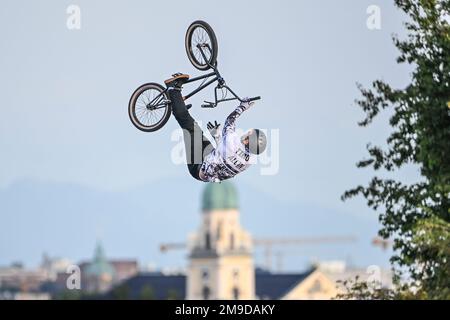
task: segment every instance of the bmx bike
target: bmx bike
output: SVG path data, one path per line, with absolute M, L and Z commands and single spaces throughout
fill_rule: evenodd
M 185 46 L 187 55 L 189 60 L 195 68 L 202 71 L 206 71 L 212 69 L 209 73 L 189 79 L 186 83 L 191 83 L 203 80 L 198 87 L 183 97 L 185 101 L 205 88 L 216 82 L 218 82 L 214 90 L 214 101 L 204 101 L 203 108 L 215 108 L 220 103 L 227 101 L 237 100 L 243 102 L 244 100 L 240 97 L 226 84 L 217 67 L 218 44 L 214 31 L 208 23 L 199 20 L 192 23 L 188 28 L 185 37 Z M 171 111 L 171 107 L 170 100 L 167 93 L 168 89 L 158 83 L 151 82 L 142 85 L 135 90 L 130 99 L 128 107 L 129 118 L 135 127 L 142 131 L 151 132 L 158 130 L 164 126 L 170 117 Z M 245 100 L 253 101 L 261 98 L 257 96 Z M 233 96 L 228 98 L 228 92 Z M 220 99 L 217 94 L 221 94 Z

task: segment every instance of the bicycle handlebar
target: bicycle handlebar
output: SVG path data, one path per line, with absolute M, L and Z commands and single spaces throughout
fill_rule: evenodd
M 259 96 L 254 97 L 247 100 L 249 101 L 252 101 L 259 100 L 262 98 Z

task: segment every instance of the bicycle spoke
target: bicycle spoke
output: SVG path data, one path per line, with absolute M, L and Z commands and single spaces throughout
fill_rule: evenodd
M 198 58 L 197 60 L 201 63 L 203 64 L 203 58 L 199 49 L 197 48 L 196 47 L 196 51 Z
M 165 99 L 163 94 L 158 90 L 152 88 L 142 92 L 136 100 L 135 107 L 135 115 L 138 120 L 142 125 L 147 126 L 153 126 L 160 122 L 164 118 L 165 112 L 162 107 L 159 109 L 148 109 L 150 102 L 152 107 L 159 104 Z M 154 101 L 152 100 L 157 99 Z
M 205 41 L 205 31 L 202 29 L 201 28 L 202 33 L 201 31 L 202 42 L 204 43 Z
M 203 65 L 207 64 L 210 60 L 212 55 L 210 50 L 211 46 L 211 40 L 208 33 L 205 29 L 201 27 L 197 27 L 192 33 L 191 44 L 191 50 L 193 54 L 194 58 L 199 64 Z M 202 45 L 202 51 L 197 46 Z M 209 46 L 209 48 L 206 48 L 205 45 Z M 203 53 L 206 58 L 206 61 L 203 55 Z
M 158 121 L 156 119 L 153 111 L 150 111 L 148 114 L 148 119 L 150 124 L 153 124 L 154 122 L 157 123 Z

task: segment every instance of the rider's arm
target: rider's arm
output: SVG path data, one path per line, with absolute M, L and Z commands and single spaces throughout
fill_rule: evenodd
M 224 127 L 222 133 L 223 136 L 225 136 L 230 132 L 234 132 L 236 127 L 235 122 L 238 117 L 253 104 L 253 102 L 249 103 L 250 102 L 243 102 L 228 116 L 225 122 Z

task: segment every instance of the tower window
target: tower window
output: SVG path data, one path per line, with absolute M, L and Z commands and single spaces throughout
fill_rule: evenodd
M 230 249 L 233 250 L 235 246 L 235 240 L 234 233 L 231 233 L 230 236 Z
M 205 248 L 206 250 L 210 250 L 211 248 L 211 240 L 210 233 L 208 232 L 206 232 L 205 237 Z
M 209 278 L 209 273 L 207 269 L 203 269 L 202 272 L 201 276 L 203 280 L 208 280 Z
M 209 300 L 210 298 L 210 290 L 208 286 L 204 286 L 202 292 L 203 301 L 204 300 Z
M 219 221 L 217 228 L 217 239 L 220 239 L 222 234 L 222 221 Z
M 234 300 L 238 300 L 240 295 L 240 292 L 238 288 L 236 287 L 234 287 L 233 290 L 233 298 Z

